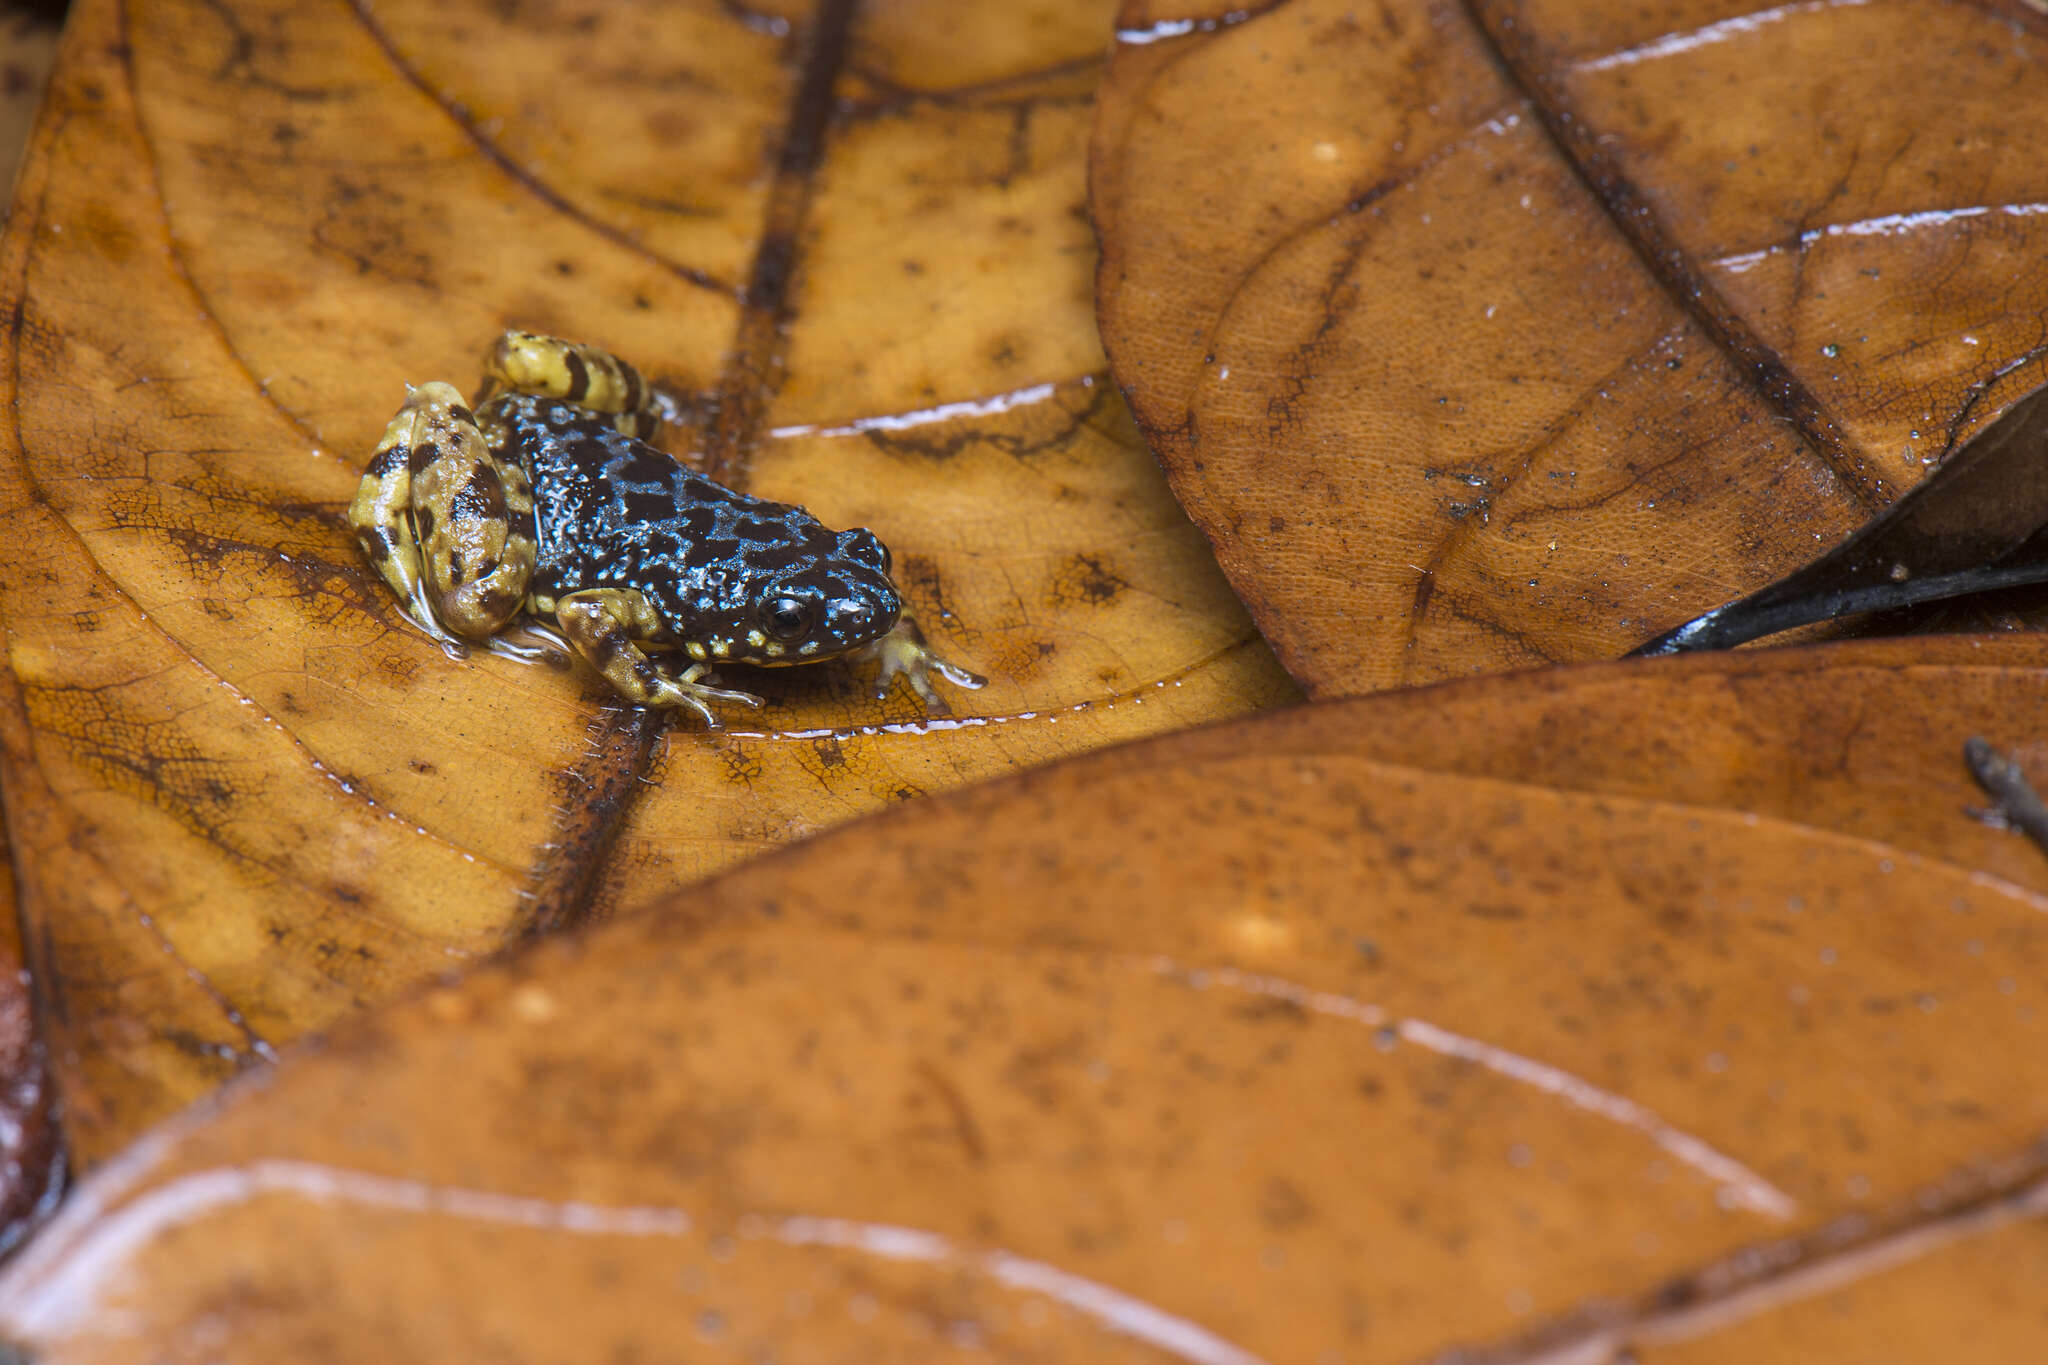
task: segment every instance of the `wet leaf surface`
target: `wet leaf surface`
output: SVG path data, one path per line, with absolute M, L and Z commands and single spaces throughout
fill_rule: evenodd
M 0 616 L 7 626 L 0 748 L 26 924 L 52 1001 L 50 1045 L 76 1152 L 88 1164 L 290 1038 L 531 934 L 631 907 L 757 852 L 879 807 L 1135 735 L 1254 710 L 1294 695 L 1162 482 L 1106 378 L 1092 323 L 1082 165 L 1108 5 L 1080 0 L 984 12 L 906 0 L 861 5 L 349 3 L 82 0 L 0 265 L 17 320 L 3 380 L 15 421 L 0 440 Z M 509 323 L 612 346 L 681 398 L 688 420 L 666 436 L 753 492 L 805 503 L 831 524 L 870 524 L 894 547 L 908 597 L 943 651 L 993 679 L 941 725 L 836 667 L 748 678 L 771 706 L 717 735 L 618 708 L 593 678 L 481 656 L 454 664 L 404 623 L 357 557 L 342 517 L 366 454 L 410 381 L 475 382 L 482 348 Z
M 1182 499 L 1292 675 L 1318 696 L 1555 661 L 1608 657 L 1797 569 L 1883 509 L 1955 445 L 2042 381 L 2048 334 L 2048 20 L 2021 4 L 1636 5 L 1487 0 L 1453 8 L 1406 0 L 1368 12 L 1340 0 L 1239 4 L 1130 0 L 1099 104 L 1090 199 L 1104 246 L 1097 294 L 1115 374 Z M 2009 608 L 1975 618 L 2015 624 Z
M 975 1345 L 1005 1359 L 1417 1362 L 1458 1347 L 1479 1361 L 1851 1361 L 1870 1342 L 1936 1359 L 2031 1360 L 2048 1346 L 2038 1295 L 2048 1211 L 2048 857 L 1973 818 L 1961 736 L 2007 735 L 2036 774 L 2048 766 L 2033 720 L 2048 701 L 2048 644 L 2009 636 L 1723 655 L 1498 678 L 1293 710 L 1103 753 L 882 815 L 733 871 L 655 911 L 553 941 L 346 1027 L 166 1128 L 97 1175 L 0 1282 L 0 1326 L 50 1360 L 659 1357 L 681 1344 L 787 1361 L 906 1358 Z
M 1855 613 L 1879 611 L 2048 580 L 2048 435 L 2048 387 L 2026 396 L 1971 439 L 1933 473 L 1828 554 L 1779 581 L 1664 633 L 1632 653 L 1650 655 L 1730 647 L 1770 634 Z

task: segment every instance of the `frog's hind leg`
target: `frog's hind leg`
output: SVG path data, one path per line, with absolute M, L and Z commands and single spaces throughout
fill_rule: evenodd
M 648 707 L 687 706 L 701 716 L 711 729 L 720 724 L 706 702 L 721 699 L 759 708 L 763 700 L 750 694 L 706 686 L 695 681 L 709 670 L 705 665 L 695 665 L 678 678 L 666 676 L 637 645 L 634 638 L 649 638 L 661 629 L 659 617 L 642 593 L 627 589 L 599 588 L 566 594 L 557 604 L 557 619 L 573 647 L 627 700 Z
M 501 335 L 485 359 L 486 384 L 483 397 L 500 389 L 560 399 L 593 412 L 610 415 L 622 434 L 650 441 L 660 424 L 652 392 L 633 365 L 598 347 L 510 329 Z
M 515 462 L 500 460 L 492 453 L 475 417 L 450 385 L 430 382 L 413 390 L 406 403 L 414 422 L 410 456 L 412 519 L 421 546 L 424 586 L 440 620 L 458 635 L 487 640 L 513 618 L 523 606 L 536 560 L 532 494 L 525 472 Z
M 371 458 L 347 514 L 363 554 L 404 605 L 404 615 L 437 642 L 452 657 L 463 657 L 467 651 L 442 625 L 425 588 L 421 554 L 411 517 L 411 457 L 415 445 L 418 411 L 410 401 L 390 422 Z

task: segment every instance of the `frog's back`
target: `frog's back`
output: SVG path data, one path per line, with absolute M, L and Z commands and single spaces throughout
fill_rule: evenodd
M 533 485 L 539 555 L 533 582 L 536 593 L 555 596 L 596 587 L 633 588 L 645 594 L 673 621 L 749 596 L 750 587 L 833 554 L 836 536 L 803 509 L 735 492 L 685 467 L 666 453 L 617 431 L 608 421 L 557 400 L 515 395 L 499 401 L 498 417 L 507 439 L 504 455 L 524 467 Z

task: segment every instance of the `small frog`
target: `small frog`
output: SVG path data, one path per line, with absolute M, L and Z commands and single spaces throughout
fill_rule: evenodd
M 585 658 L 626 700 L 649 707 L 687 706 L 716 728 L 712 700 L 759 707 L 761 698 L 703 682 L 717 662 L 783 667 L 848 656 L 879 662 L 878 698 L 902 675 L 930 714 L 947 714 L 930 675 L 973 689 L 986 680 L 937 658 L 904 608 L 886 547 L 867 529 L 833 532 L 800 508 L 729 490 L 647 443 L 659 423 L 648 386 L 630 364 L 595 347 L 508 330 L 485 358 L 486 380 L 473 409 L 445 382 L 414 386 L 370 459 L 348 516 L 362 550 L 418 626 L 459 657 L 462 637 L 513 657 L 532 658 L 542 652 L 496 638 L 513 623 Z M 679 651 L 692 661 L 677 675 L 658 668 L 644 649 Z M 560 635 L 533 619 L 552 618 Z

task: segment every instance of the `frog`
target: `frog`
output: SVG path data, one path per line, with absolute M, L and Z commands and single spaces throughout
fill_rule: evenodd
M 986 680 L 937 656 L 903 602 L 888 547 L 867 527 L 834 532 L 801 506 L 772 501 L 726 487 L 651 443 L 661 423 L 660 397 L 632 364 L 599 347 L 529 331 L 506 330 L 485 354 L 483 383 L 471 402 L 446 381 L 413 385 L 370 456 L 347 517 L 363 556 L 399 601 L 401 613 L 455 658 L 474 646 L 526 661 L 549 652 L 508 638 L 514 629 L 587 662 L 624 701 L 649 708 L 688 708 L 711 729 L 721 724 L 713 702 L 760 708 L 761 697 L 718 685 L 713 670 L 724 663 L 777 668 L 846 659 L 878 665 L 875 695 L 884 699 L 901 678 L 930 716 L 951 713 L 932 677 L 972 690 Z

